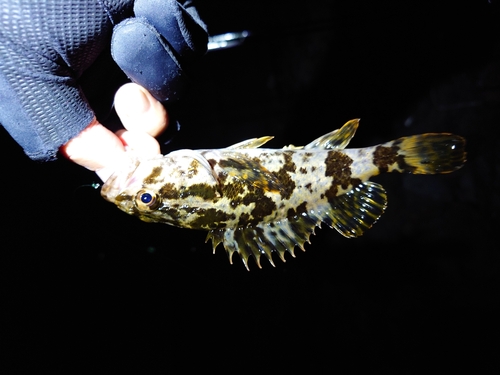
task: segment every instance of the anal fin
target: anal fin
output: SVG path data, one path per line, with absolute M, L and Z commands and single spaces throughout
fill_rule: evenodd
M 358 127 L 359 123 L 359 119 L 355 119 L 349 121 L 340 128 L 324 135 L 311 142 L 304 147 L 304 149 L 320 148 L 323 149 L 344 149 L 348 144 L 354 135 Z
M 232 145 L 225 148 L 228 149 L 244 149 L 257 148 L 261 146 L 269 141 L 275 137 L 272 136 L 264 136 L 264 137 L 248 139 Z

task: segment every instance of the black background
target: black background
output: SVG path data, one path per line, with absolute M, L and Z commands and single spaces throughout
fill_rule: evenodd
M 406 135 L 427 132 L 454 132 L 467 138 L 468 163 L 454 174 L 435 176 L 387 175 L 374 178 L 388 191 L 389 205 L 381 220 L 360 239 L 348 240 L 326 226 L 314 235 L 309 246 L 273 269 L 265 260 L 261 271 L 251 260 L 249 273 L 236 255 L 231 266 L 221 245 L 214 256 L 210 245 L 204 243 L 206 233 L 141 222 L 104 201 L 90 185 L 98 180 L 95 175 L 64 160 L 41 165 L 28 160 L 12 139 L 2 132 L 0 153 L 3 161 L 2 193 L 1 308 L 0 340 L 9 348 L 3 352 L 5 366 L 13 364 L 19 373 L 35 371 L 105 373 L 128 371 L 143 374 L 188 371 L 199 365 L 206 371 L 263 369 L 284 372 L 304 366 L 311 373 L 320 369 L 340 372 L 377 369 L 398 373 L 442 373 L 471 366 L 475 373 L 492 373 L 499 370 L 500 255 L 498 243 L 500 196 L 499 118 L 500 102 L 499 1 L 417 2 L 320 1 L 308 2 L 210 0 L 198 5 L 211 34 L 249 29 L 254 33 L 241 47 L 208 53 L 194 74 L 189 93 L 177 109 L 182 128 L 164 152 L 182 148 L 218 148 L 255 136 L 275 135 L 269 146 L 301 145 L 358 117 L 362 123 L 349 147 L 364 147 Z

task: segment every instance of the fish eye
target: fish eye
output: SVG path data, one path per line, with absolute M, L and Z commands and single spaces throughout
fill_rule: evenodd
M 153 198 L 151 194 L 146 192 L 147 193 L 142 193 L 140 198 L 143 203 L 148 204 L 153 201 Z
M 152 209 L 156 208 L 156 207 L 159 202 L 155 193 L 149 191 L 143 190 L 142 190 L 137 193 L 136 198 L 136 204 L 139 208 L 146 209 Z

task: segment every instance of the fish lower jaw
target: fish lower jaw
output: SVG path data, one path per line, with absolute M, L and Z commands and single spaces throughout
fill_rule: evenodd
M 112 181 L 110 181 L 111 177 L 110 177 L 101 188 L 101 196 L 106 200 L 112 203 L 114 203 L 115 198 L 118 194 L 118 189 L 114 188 L 113 185 Z
M 106 180 L 101 189 L 101 196 L 105 199 L 112 203 L 116 203 L 115 200 L 118 195 L 122 192 L 130 181 L 134 173 L 137 169 L 139 165 L 139 160 L 131 158 L 126 160 L 123 164 L 116 168 L 113 174 Z

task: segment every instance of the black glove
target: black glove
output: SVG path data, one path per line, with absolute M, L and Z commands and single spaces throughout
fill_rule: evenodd
M 159 0 L 136 0 L 134 6 L 135 17 L 126 19 L 116 26 L 114 30 L 111 45 L 111 51 L 113 58 L 130 79 L 144 87 L 159 101 L 169 101 L 177 99 L 186 85 L 187 73 L 194 62 L 198 60 L 200 56 L 206 53 L 208 38 L 206 27 L 199 17 L 191 1 Z
M 145 87 L 161 100 L 173 100 L 177 97 L 185 71 L 206 48 L 206 31 L 190 1 L 181 1 L 187 8 L 182 7 L 172 0 L 138 1 L 136 6 L 139 16 L 128 21 L 126 19 L 133 16 L 133 0 L 32 0 L 28 1 L 0 0 L 0 9 L 2 16 L 0 23 L 0 122 L 21 146 L 30 158 L 44 161 L 56 158 L 59 147 L 77 135 L 91 123 L 95 116 L 80 85 L 82 76 L 109 47 L 113 35 L 113 49 L 118 63 L 133 80 Z M 148 28 L 147 46 L 135 44 L 142 34 L 141 28 L 133 24 Z M 142 56 L 126 55 L 118 51 L 125 49 L 134 50 L 144 48 Z M 97 82 L 103 90 L 109 85 L 107 81 Z M 117 24 L 115 37 L 112 29 Z

